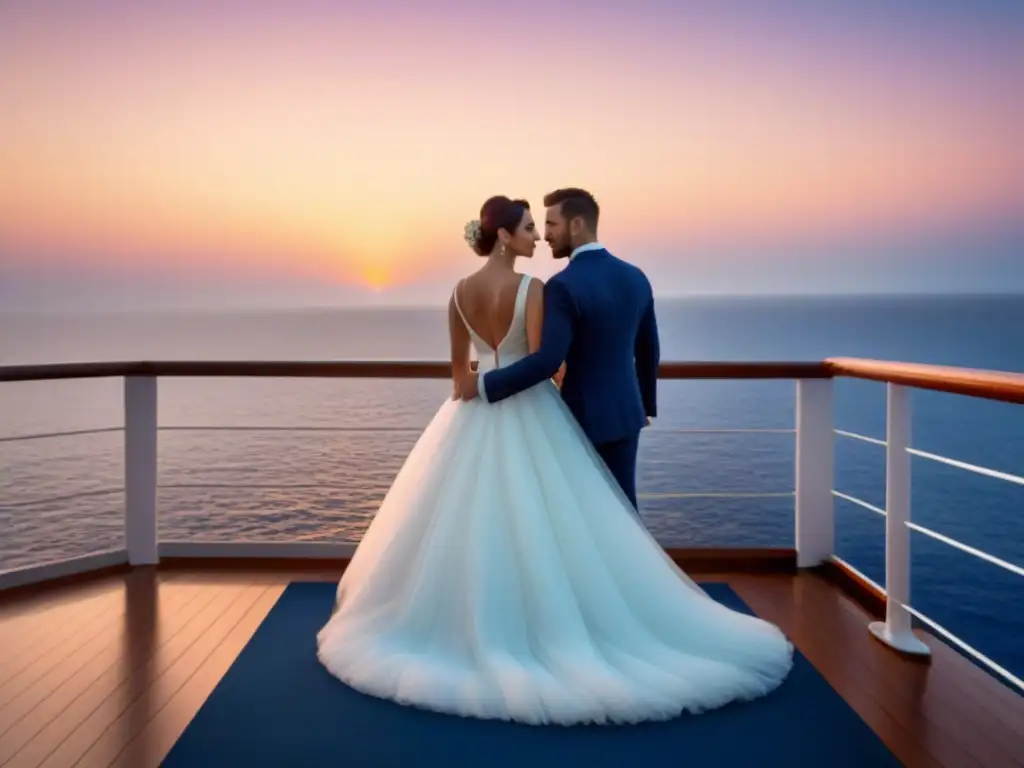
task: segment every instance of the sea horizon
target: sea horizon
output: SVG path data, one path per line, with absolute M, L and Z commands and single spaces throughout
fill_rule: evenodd
M 432 302 L 376 303 L 369 300 L 365 303 L 297 303 L 276 305 L 268 304 L 243 304 L 235 306 L 218 306 L 208 303 L 189 305 L 179 302 L 141 307 L 70 306 L 58 305 L 39 307 L 0 307 L 0 315 L 46 316 L 53 315 L 139 315 L 199 313 L 207 315 L 315 312 L 376 311 L 415 311 L 443 309 L 447 304 L 446 300 Z M 997 300 L 1024 299 L 1024 291 L 1014 288 L 1005 290 L 939 291 L 928 290 L 868 291 L 718 292 L 700 292 L 659 294 L 655 285 L 656 301 L 670 303 L 688 301 L 731 301 L 735 300 L 770 301 L 825 299 L 862 301 L 883 300 Z

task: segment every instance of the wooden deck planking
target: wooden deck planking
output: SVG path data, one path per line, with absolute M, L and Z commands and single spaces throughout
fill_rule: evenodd
M 41 765 L 45 768 L 76 765 L 82 768 L 111 765 L 137 736 L 147 740 L 156 732 L 161 722 L 158 715 L 197 673 L 208 659 L 231 637 L 233 631 L 265 593 L 273 589 L 279 594 L 282 588 L 263 584 L 249 584 L 243 588 L 202 635 L 171 663 L 156 669 L 142 695 L 129 701 L 130 697 L 116 698 L 114 706 L 101 707 L 91 723 L 87 721 L 81 740 L 70 739 Z M 235 649 L 232 661 L 259 624 L 257 620 L 250 623 L 250 632 Z M 103 727 L 102 735 L 83 751 L 85 741 Z M 220 673 L 227 671 L 230 660 Z
M 73 690 L 82 679 L 89 679 L 125 657 L 125 645 L 129 638 L 125 630 L 125 615 L 132 616 L 147 610 L 146 601 L 153 603 L 152 596 L 129 596 L 136 605 L 128 607 L 127 612 L 102 625 L 102 631 L 94 633 L 73 634 L 51 652 L 24 668 L 23 672 L 0 688 L 0 735 L 7 733 L 13 726 L 58 689 Z M 203 594 L 199 585 L 183 588 L 167 587 L 167 594 L 161 594 L 159 602 L 160 617 L 167 620 L 174 611 L 185 608 Z
M 295 580 L 337 580 L 341 570 L 189 568 L 183 565 L 168 569 L 138 569 L 125 574 L 0 601 L 0 640 L 6 652 L 0 660 L 0 767 L 55 768 L 59 766 L 139 768 L 158 765 L 273 606 L 288 582 Z M 759 615 L 780 625 L 827 680 L 906 765 L 927 768 L 1024 768 L 1024 699 L 993 680 L 943 643 L 923 634 L 935 651 L 932 665 L 904 659 L 874 640 L 865 627 L 871 616 L 823 576 L 804 573 L 797 576 L 768 574 L 700 574 L 700 580 L 728 581 Z M 7 664 L 6 648 L 11 647 L 21 662 Z
M 55 686 L 47 686 L 45 698 L 35 695 L 36 701 L 15 700 L 20 705 L 19 720 L 0 729 L 0 764 L 36 764 L 86 719 L 98 705 L 148 662 L 155 652 L 163 648 L 185 627 L 202 614 L 221 592 L 215 583 L 205 587 L 196 584 L 179 596 L 170 596 L 171 583 L 164 579 L 157 582 L 151 578 L 140 583 L 142 590 L 125 584 L 125 596 L 137 594 L 128 600 L 132 608 L 125 615 L 118 642 L 102 649 Z
M 758 614 L 782 627 L 808 659 L 905 764 L 973 768 L 1020 767 L 1024 758 L 1024 722 L 1005 711 L 1005 717 L 995 718 L 991 709 L 1002 696 L 1020 706 L 1023 700 L 953 651 L 942 655 L 929 664 L 903 658 L 873 638 L 866 626 L 874 618 L 828 581 L 811 573 L 794 577 L 736 577 L 729 582 Z M 925 634 L 920 635 L 932 644 L 942 645 Z
M 284 589 L 284 585 L 268 586 L 251 607 L 231 629 L 224 639 L 175 695 L 123 749 L 112 763 L 104 762 L 113 750 L 96 752 L 96 761 L 85 761 L 83 765 L 105 766 L 109 764 L 118 768 L 136 768 L 140 766 L 157 766 L 171 748 L 269 612 Z
M 195 644 L 208 636 L 218 619 L 236 603 L 248 584 L 215 575 L 208 577 L 205 584 L 182 581 L 183 586 L 198 591 L 196 598 L 183 605 L 175 605 L 168 597 L 176 575 L 156 577 L 151 573 L 136 580 L 125 578 L 124 597 L 134 609 L 123 617 L 120 653 L 114 662 L 104 667 L 103 661 L 94 661 L 85 672 L 72 676 L 0 737 L 0 765 L 74 764 L 136 701 L 146 699 L 164 671 Z M 127 597 L 134 592 L 141 596 L 135 601 Z
M 4 653 L 0 663 L 0 698 L 11 679 L 30 666 L 44 661 L 46 655 L 58 649 L 61 643 L 81 629 L 83 624 L 92 629 L 98 629 L 109 620 L 116 620 L 125 609 L 122 591 L 125 585 L 122 583 L 94 597 L 75 603 L 68 607 L 51 609 L 26 622 L 27 626 L 14 628 L 2 638 Z

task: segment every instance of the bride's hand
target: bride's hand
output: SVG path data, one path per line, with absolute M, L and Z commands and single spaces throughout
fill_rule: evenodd
M 566 368 L 565 363 L 563 362 L 552 378 L 552 380 L 556 386 L 556 387 L 561 388 L 564 379 Z
M 475 399 L 479 396 L 479 392 L 478 373 L 471 372 L 460 379 L 458 386 L 460 398 L 465 401 L 471 401 Z

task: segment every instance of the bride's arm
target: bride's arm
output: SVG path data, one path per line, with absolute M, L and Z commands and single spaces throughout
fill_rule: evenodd
M 528 290 L 526 309 L 526 328 L 528 340 L 528 348 L 531 355 L 540 349 L 543 330 L 544 312 L 544 284 L 540 279 L 532 278 Z M 565 374 L 565 363 L 563 362 L 552 378 L 559 387 Z
M 471 339 L 455 303 L 454 293 L 449 302 L 448 313 L 448 319 L 450 340 L 453 389 L 452 399 L 458 399 L 460 395 L 459 382 L 471 373 L 470 358 Z

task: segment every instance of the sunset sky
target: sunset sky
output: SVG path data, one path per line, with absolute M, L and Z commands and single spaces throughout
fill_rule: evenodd
M 0 304 L 256 304 L 435 303 L 444 300 L 455 277 L 478 264 L 461 239 L 463 224 L 492 193 L 529 197 L 539 209 L 543 193 L 560 186 L 587 186 L 602 203 L 601 238 L 613 251 L 648 270 L 660 294 L 837 291 L 1024 290 L 1024 2 L 987 0 L 660 0 L 462 1 L 229 0 L 13 2 L 0 4 Z M 554 269 L 546 246 L 526 270 L 546 277 Z

